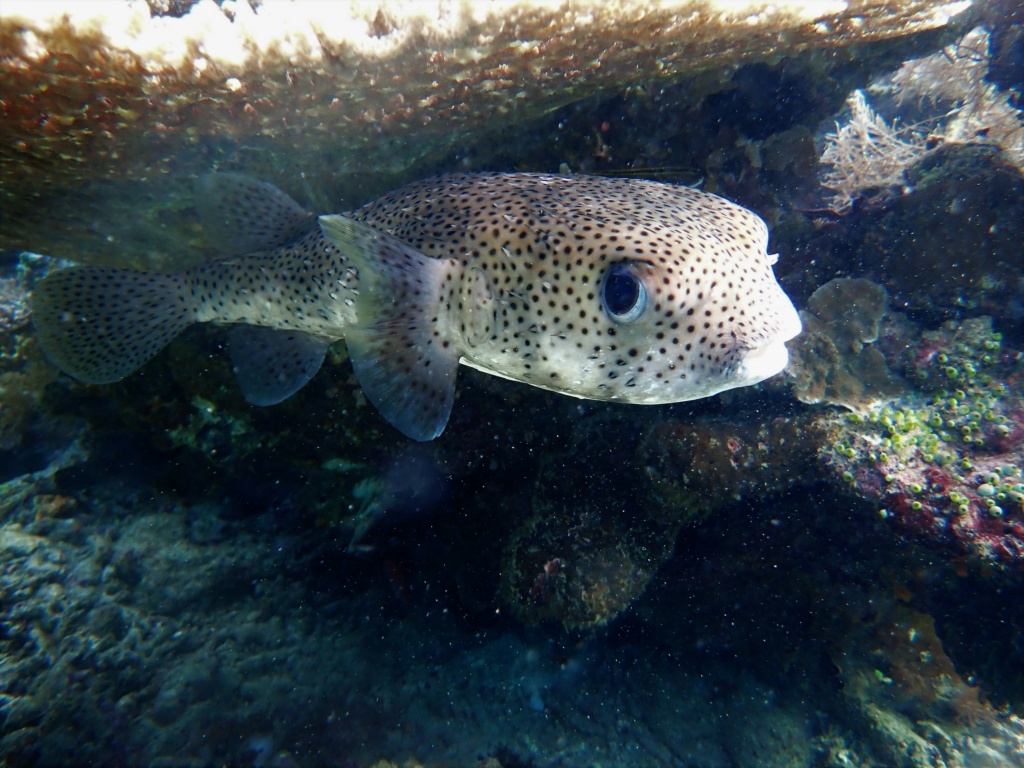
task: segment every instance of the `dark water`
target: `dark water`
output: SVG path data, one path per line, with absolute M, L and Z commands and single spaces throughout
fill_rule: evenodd
M 1024 766 L 1024 724 L 1013 714 L 1024 702 L 1024 196 L 1019 25 L 1007 22 L 990 57 L 942 76 L 992 78 L 974 132 L 954 135 L 946 91 L 926 115 L 895 97 L 900 81 L 876 104 L 893 132 L 880 152 L 912 147 L 905 165 L 879 187 L 844 181 L 846 198 L 821 185 L 828 134 L 856 119 L 843 100 L 882 72 L 853 63 L 825 78 L 810 58 L 738 67 L 730 88 L 693 102 L 686 82 L 594 97 L 501 136 L 482 137 L 415 171 L 420 176 L 451 170 L 571 170 L 696 184 L 751 208 L 770 223 L 776 276 L 805 317 L 786 372 L 762 384 L 691 403 L 643 407 L 574 400 L 462 368 L 452 420 L 440 439 L 416 445 L 394 430 L 366 401 L 338 344 L 312 382 L 279 406 L 257 409 L 240 397 L 218 328 L 193 327 L 135 375 L 110 386 L 82 386 L 47 363 L 27 322 L 27 291 L 53 264 L 27 255 L 5 253 L 0 278 L 0 749 L 5 765 L 486 766 Z

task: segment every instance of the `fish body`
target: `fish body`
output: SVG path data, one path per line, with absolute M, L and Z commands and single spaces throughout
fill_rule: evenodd
M 432 439 L 444 429 L 452 406 L 458 364 L 580 398 L 649 404 L 691 400 L 760 381 L 782 370 L 788 360 L 784 342 L 800 333 L 799 315 L 773 276 L 767 228 L 758 215 L 716 196 L 689 188 L 644 180 L 522 173 L 449 175 L 410 184 L 345 215 L 314 216 L 272 186 L 233 173 L 205 176 L 197 182 L 198 210 L 224 257 L 175 275 L 156 275 L 105 268 L 77 268 L 53 274 L 37 285 L 33 313 L 42 346 L 59 366 L 81 380 L 98 383 L 118 380 L 137 368 L 192 322 L 230 324 L 229 349 L 244 395 L 259 405 L 287 398 L 318 371 L 329 343 L 344 338 L 357 376 L 368 397 L 396 427 L 417 440 Z

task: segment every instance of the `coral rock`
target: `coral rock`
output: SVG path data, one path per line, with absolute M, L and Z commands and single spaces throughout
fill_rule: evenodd
M 830 48 L 894 38 L 944 26 L 964 5 L 930 0 L 825 0 L 673 2 L 638 0 L 533 3 L 505 0 L 500 2 L 334 3 L 266 3 L 254 11 L 248 2 L 197 2 L 182 17 L 152 17 L 143 3 L 42 3 L 35 0 L 6 0 L 0 23 L 0 43 L 4 98 L 0 117 L 3 220 L 0 245 L 101 260 L 115 247 L 140 262 L 197 256 L 188 177 L 213 165 L 233 165 L 272 181 L 301 178 L 312 203 L 324 209 L 337 204 L 338 174 L 399 172 L 425 157 L 434 157 L 475 134 L 521 122 L 606 89 L 797 53 L 811 47 Z
M 898 379 L 889 369 L 882 353 L 871 345 L 879 338 L 880 324 L 887 311 L 887 294 L 884 288 L 867 280 L 840 278 L 823 285 L 810 297 L 807 310 L 800 312 L 804 327 L 803 334 L 791 343 L 791 361 L 787 369 L 797 398 L 806 403 L 830 403 L 856 410 L 865 408 L 896 396 L 902 388 Z

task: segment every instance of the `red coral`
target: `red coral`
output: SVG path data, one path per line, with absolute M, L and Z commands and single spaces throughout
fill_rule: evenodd
M 950 471 L 936 467 L 927 467 L 923 474 L 928 483 L 928 487 L 934 492 L 944 494 L 948 491 L 949 487 L 955 483 L 955 479 Z
M 900 525 L 908 530 L 918 533 L 928 535 L 934 532 L 936 525 L 936 515 L 929 505 L 921 504 L 918 508 L 914 508 L 914 500 L 904 493 L 892 493 L 884 498 L 887 509 L 892 513 Z

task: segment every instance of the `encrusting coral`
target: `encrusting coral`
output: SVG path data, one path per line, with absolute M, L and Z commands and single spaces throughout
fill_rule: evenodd
M 790 344 L 791 359 L 786 371 L 792 383 L 795 396 L 804 403 L 830 403 L 858 410 L 895 397 L 902 389 L 898 379 L 889 369 L 883 355 L 873 344 L 879 336 L 881 322 L 888 309 L 886 292 L 883 287 L 864 279 L 839 278 L 831 281 L 820 287 L 809 299 L 807 309 L 800 312 L 804 332 Z

